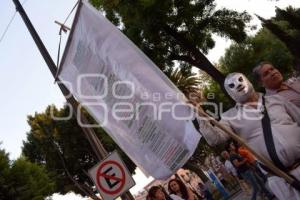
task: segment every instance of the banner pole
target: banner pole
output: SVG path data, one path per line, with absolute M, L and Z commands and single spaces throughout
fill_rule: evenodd
M 12 0 L 15 5 L 16 9 L 19 13 L 39 50 L 45 61 L 50 71 L 54 78 L 59 81 L 57 76 L 58 69 L 46 48 L 35 29 L 26 13 L 19 0 Z M 96 155 L 99 161 L 105 158 L 108 154 L 108 153 L 97 136 L 95 132 L 92 128 L 81 127 L 92 148 Z M 61 91 L 65 97 L 68 103 L 72 106 L 75 116 L 77 116 L 77 111 L 79 112 L 81 121 L 82 123 L 87 124 L 89 123 L 83 112 L 79 109 L 78 111 L 78 103 L 74 97 L 69 95 L 70 91 L 60 82 L 58 84 Z M 122 197 L 123 200 L 135 200 L 128 190 Z M 75 16 L 74 21 L 75 24 L 78 18 L 80 9 L 83 2 L 80 0 L 78 6 Z

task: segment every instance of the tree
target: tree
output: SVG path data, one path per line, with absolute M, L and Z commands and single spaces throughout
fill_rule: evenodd
M 255 36 L 249 37 L 243 42 L 239 43 L 233 43 L 229 48 L 225 50 L 224 56 L 220 58 L 217 68 L 223 73 L 226 74 L 234 72 L 240 72 L 246 75 L 253 84 L 255 88 L 259 91 L 263 91 L 255 80 L 253 80 L 252 71 L 257 64 L 262 61 L 270 61 L 281 71 L 285 78 L 289 77 L 293 71 L 293 57 L 283 42 L 282 42 L 267 29 L 263 28 L 257 32 Z M 206 87 L 203 91 L 203 94 L 209 102 L 217 103 L 218 107 L 218 115 L 225 111 L 234 105 L 234 102 L 230 101 L 227 97 L 222 91 L 218 83 L 211 79 L 206 80 L 208 83 Z M 207 107 L 208 110 L 213 108 Z M 212 109 L 211 112 L 216 113 Z
M 8 180 L 10 167 L 9 162 L 10 162 L 9 159 L 8 154 L 2 149 L 0 149 L 0 199 L 9 199 L 9 192 L 10 188 L 9 184 L 7 180 Z
M 201 95 L 200 84 L 201 86 L 202 82 L 198 75 L 196 73 L 192 73 L 191 71 L 187 69 L 187 70 L 180 68 L 171 68 L 171 70 L 170 70 L 166 73 L 169 78 L 177 87 L 186 97 L 198 96 L 201 98 L 198 100 L 202 100 Z
M 300 70 L 300 22 L 299 24 L 300 18 L 300 9 L 295 9 L 291 7 L 289 7 L 284 10 L 277 8 L 276 11 L 276 16 L 272 18 L 269 20 L 267 20 L 259 16 L 257 17 L 262 21 L 262 25 L 268 29 L 269 30 L 284 43 L 290 52 L 293 56 L 293 63 L 294 69 L 298 71 L 299 74 Z
M 245 23 L 250 22 L 250 16 L 245 12 L 241 13 L 223 8 L 216 11 L 216 6 L 213 0 L 163 0 L 141 0 L 135 1 L 125 0 L 121 1 L 117 0 L 89 0 L 93 5 L 101 10 L 105 11 L 106 15 L 115 25 L 119 26 L 126 35 L 147 55 L 163 70 L 167 69 L 174 66 L 174 61 L 178 61 L 180 64 L 198 67 L 207 73 L 223 87 L 224 75 L 217 70 L 205 55 L 215 44 L 211 34 L 217 34 L 234 40 L 239 42 L 244 40 L 246 36 L 245 29 Z
M 27 139 L 23 143 L 23 153 L 30 161 L 44 165 L 45 165 L 46 169 L 54 175 L 53 177 L 57 185 L 56 192 L 64 194 L 70 191 L 83 195 L 86 195 L 96 199 L 94 185 L 88 176 L 86 172 L 98 162 L 97 158 L 79 126 L 74 116 L 68 120 L 54 120 L 53 116 L 60 118 L 67 117 L 70 111 L 65 107 L 59 110 L 53 106 L 49 106 L 43 113 L 37 113 L 33 116 L 28 116 L 28 122 L 31 128 L 31 129 L 27 134 Z M 135 170 L 136 166 L 118 147 L 107 135 L 103 129 L 97 128 L 95 130 L 102 143 L 107 150 L 110 151 L 117 149 L 131 173 Z
M 275 66 L 281 70 L 284 75 L 288 75 L 292 72 L 293 58 L 286 46 L 275 36 L 271 33 L 266 28 L 262 28 L 254 37 L 247 38 L 245 42 L 237 44 L 237 43 L 232 44 L 225 52 L 225 56 L 220 59 L 219 63 L 221 71 L 225 73 L 236 72 L 240 72 L 245 74 L 254 85 L 258 88 L 258 86 L 253 79 L 252 72 L 253 68 L 261 61 L 268 61 L 272 62 Z
M 9 161 L 8 155 L 5 151 L 1 149 L 0 152 L 0 184 L 0 199 L 7 199 L 26 200 L 30 199 L 35 200 L 43 200 L 48 196 L 53 193 L 56 184 L 52 181 L 50 176 L 43 166 L 38 165 L 30 162 L 22 157 L 14 161 Z

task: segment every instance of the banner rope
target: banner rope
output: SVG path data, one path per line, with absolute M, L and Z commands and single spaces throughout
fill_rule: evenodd
M 57 55 L 57 62 L 56 66 L 58 67 L 60 62 L 60 55 L 61 47 L 62 35 L 62 31 L 66 33 L 66 32 L 71 29 L 64 25 L 65 24 L 71 15 L 72 14 L 79 3 L 79 1 L 77 1 L 75 5 L 74 5 L 72 9 L 69 13 L 67 17 L 65 19 L 63 23 L 60 23 L 56 21 L 54 22 L 60 25 L 59 36 L 58 52 Z

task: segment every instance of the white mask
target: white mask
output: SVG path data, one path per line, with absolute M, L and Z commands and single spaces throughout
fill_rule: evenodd
M 252 94 L 254 91 L 253 85 L 250 82 L 243 74 L 239 73 L 231 73 L 227 75 L 225 79 L 224 86 L 227 92 L 236 102 L 241 103 L 245 102 Z

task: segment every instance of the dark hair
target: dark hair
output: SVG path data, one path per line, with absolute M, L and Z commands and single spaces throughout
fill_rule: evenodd
M 168 183 L 168 189 L 170 194 L 175 194 L 176 196 L 176 193 L 171 189 L 170 184 L 171 182 L 175 181 L 179 186 L 181 194 L 182 194 L 182 198 L 184 199 L 188 199 L 188 191 L 185 185 L 181 180 L 177 179 L 171 179 Z
M 149 195 L 149 193 L 146 197 L 146 200 L 152 200 L 152 199 Z
M 224 149 L 228 152 L 230 152 L 231 148 L 230 150 L 230 142 L 228 142 L 224 145 Z
M 241 146 L 238 144 L 239 143 L 233 140 L 229 140 L 225 145 L 224 147 L 226 151 L 231 152 L 231 148 L 230 145 L 233 144 L 235 146 L 236 150 Z
M 261 78 L 260 71 L 263 66 L 267 64 L 269 64 L 273 66 L 273 64 L 271 62 L 267 61 L 263 61 L 261 62 L 253 68 L 252 73 L 253 76 L 255 81 L 261 82 Z
M 161 190 L 161 187 L 157 186 L 153 186 L 149 189 L 148 194 L 147 198 L 148 197 L 151 198 L 155 198 L 155 195 L 158 190 Z

